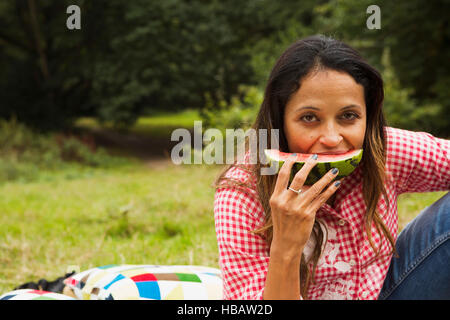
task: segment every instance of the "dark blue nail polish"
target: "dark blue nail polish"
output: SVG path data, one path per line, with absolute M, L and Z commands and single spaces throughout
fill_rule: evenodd
M 332 171 L 333 174 L 337 174 L 339 170 L 337 168 L 333 168 Z
M 314 160 L 317 160 L 318 156 L 317 154 L 313 154 L 311 158 Z
M 337 181 L 334 183 L 335 187 L 339 187 L 339 186 L 341 183 L 341 181 Z

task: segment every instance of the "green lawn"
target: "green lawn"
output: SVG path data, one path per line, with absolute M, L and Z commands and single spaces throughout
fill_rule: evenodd
M 128 132 L 150 136 L 157 138 L 160 137 L 170 137 L 172 130 L 179 128 L 194 128 L 194 121 L 200 121 L 201 119 L 197 110 L 186 110 L 179 113 L 160 113 L 150 116 L 144 116 L 139 118 L 135 124 L 128 129 Z M 91 118 L 80 118 L 76 123 L 77 126 L 91 128 L 91 129 L 100 127 L 98 122 Z M 111 124 L 106 123 L 102 126 L 105 128 L 112 128 Z
M 15 286 L 28 281 L 35 281 L 41 278 L 52 279 L 63 275 L 69 266 L 76 265 L 82 270 L 92 267 L 115 263 L 142 264 L 191 264 L 217 267 L 217 249 L 212 208 L 214 191 L 211 185 L 220 168 L 208 166 L 176 166 L 169 163 L 166 168 L 150 169 L 144 165 L 136 165 L 131 168 L 103 171 L 71 180 L 56 178 L 49 182 L 7 183 L 0 186 L 0 207 L 2 211 L 0 218 L 0 293 L 11 289 Z

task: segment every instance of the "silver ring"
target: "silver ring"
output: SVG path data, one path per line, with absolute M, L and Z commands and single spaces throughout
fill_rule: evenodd
M 293 189 L 290 187 L 288 189 L 298 194 L 299 196 L 302 191 L 301 189 L 297 190 Z

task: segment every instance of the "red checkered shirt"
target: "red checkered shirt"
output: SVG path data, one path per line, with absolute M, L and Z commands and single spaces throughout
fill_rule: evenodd
M 364 218 L 366 207 L 363 199 L 361 166 L 354 172 L 343 180 L 341 186 L 336 193 L 334 208 L 327 204 L 323 205 L 316 214 L 326 225 L 328 237 L 316 270 L 315 283 L 311 284 L 307 294 L 310 299 L 377 299 L 391 260 L 391 247 L 386 238 L 382 240 L 381 255 L 377 258 L 368 240 L 364 226 Z M 227 187 L 217 189 L 214 204 L 215 223 L 219 252 L 219 261 L 223 276 L 223 299 L 262 299 L 269 260 L 269 247 L 262 237 L 251 232 L 264 224 L 264 210 L 257 199 L 255 180 L 244 170 L 233 167 L 228 171 L 227 176 L 242 182 L 250 183 L 246 193 L 239 189 Z M 387 149 L 386 171 L 389 175 L 385 185 L 389 201 L 389 212 L 382 196 L 378 203 L 378 209 L 385 224 L 395 239 L 397 238 L 398 226 L 397 196 L 406 192 L 426 192 L 450 189 L 450 166 L 449 162 L 450 146 L 449 140 L 440 139 L 423 132 L 414 132 L 386 127 Z M 304 254 L 308 257 L 314 245 L 312 237 L 304 249 Z M 373 226 L 372 237 L 378 248 L 380 240 L 377 230 Z

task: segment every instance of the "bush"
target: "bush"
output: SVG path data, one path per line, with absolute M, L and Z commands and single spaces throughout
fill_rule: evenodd
M 92 139 L 86 136 L 81 138 L 73 135 L 59 133 L 47 134 L 38 134 L 23 124 L 18 122 L 14 118 L 10 121 L 0 120 L 0 181 L 23 180 L 27 181 L 37 179 L 42 170 L 52 170 L 63 169 L 70 165 L 78 165 L 92 167 L 107 167 L 124 163 L 124 159 L 108 155 L 105 150 L 97 147 Z
M 402 88 L 399 81 L 394 72 L 390 62 L 390 55 L 387 48 L 383 54 L 382 63 L 384 68 L 383 73 L 383 77 L 385 84 L 385 99 L 383 108 L 387 119 L 388 125 L 404 129 L 418 131 L 424 131 L 436 134 L 440 134 L 435 128 L 444 128 L 448 119 L 441 116 L 443 113 L 443 105 L 432 103 L 419 105 L 411 96 L 414 90 L 408 88 Z
M 251 127 L 256 118 L 257 113 L 263 100 L 263 91 L 257 87 L 251 86 L 241 86 L 239 89 L 239 95 L 232 97 L 230 104 L 227 104 L 224 100 L 220 101 L 218 105 L 214 105 L 211 99 L 205 99 L 208 101 L 206 109 L 202 111 L 201 115 L 206 127 L 211 128 L 216 128 L 224 132 L 227 129 L 237 129 L 241 128 L 245 130 Z
M 221 138 L 225 139 L 222 144 L 216 145 L 215 136 L 210 143 L 204 143 L 203 153 L 211 154 L 216 160 L 216 147 L 220 149 L 221 146 L 222 157 L 221 158 L 222 163 L 226 161 L 231 154 L 236 156 L 240 141 L 244 142 L 245 137 L 241 140 L 235 134 L 241 137 L 240 133 L 232 129 L 242 129 L 242 133 L 245 135 L 247 129 L 251 128 L 256 118 L 258 112 L 263 100 L 263 91 L 257 87 L 253 86 L 241 86 L 239 89 L 239 95 L 232 97 L 231 102 L 228 104 L 222 99 L 217 106 L 207 99 L 209 102 L 208 108 L 201 113 L 202 119 L 204 123 L 205 130 L 211 128 L 220 130 L 222 135 Z M 227 146 L 228 141 L 235 141 L 238 143 L 233 143 L 234 149 L 230 151 Z M 192 149 L 190 154 L 192 158 L 197 151 Z M 227 128 L 232 130 L 227 132 Z

